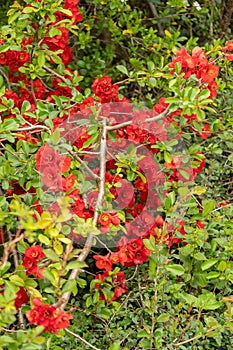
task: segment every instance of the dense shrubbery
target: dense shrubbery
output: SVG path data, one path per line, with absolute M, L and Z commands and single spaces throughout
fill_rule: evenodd
M 6 4 L 8 22 L 2 17 L 0 40 L 0 175 L 1 183 L 0 204 L 0 237 L 1 243 L 0 290 L 0 348 L 19 349 L 125 349 L 231 349 L 233 344 L 232 301 L 233 266 L 232 260 L 233 238 L 232 199 L 232 77 L 233 46 L 228 11 L 217 3 L 205 4 L 171 1 L 167 2 L 113 1 L 42 1 L 25 0 Z

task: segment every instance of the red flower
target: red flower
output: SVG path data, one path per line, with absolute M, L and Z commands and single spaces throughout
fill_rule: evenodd
M 72 188 L 74 185 L 76 178 L 74 174 L 71 174 L 66 177 L 67 178 L 62 178 L 62 183 L 63 191 L 65 192 L 69 192 Z
M 16 294 L 16 298 L 14 304 L 17 310 L 22 306 L 22 305 L 27 303 L 29 299 L 27 294 L 24 288 L 22 287 L 21 286 L 19 290 Z
M 112 269 L 112 264 L 109 258 L 105 256 L 95 255 L 93 257 L 96 261 L 96 265 L 99 269 L 103 269 L 107 271 L 111 271 Z
M 60 171 L 61 169 L 61 173 L 63 173 L 67 172 L 70 168 L 71 163 L 71 159 L 67 156 L 59 155 L 57 158 L 57 164 Z
M 125 279 L 124 276 L 124 272 L 119 272 L 114 275 L 110 275 L 106 270 L 103 274 L 100 274 L 96 275 L 95 279 L 102 281 L 101 285 L 97 280 L 94 289 L 99 289 L 100 293 L 100 300 L 104 300 L 106 302 L 113 301 L 117 299 L 123 294 L 125 293 L 128 288 L 127 287 L 124 283 Z M 106 299 L 102 291 L 102 287 L 103 289 L 105 284 L 107 284 L 109 289 L 111 285 L 113 289 L 114 287 L 114 295 L 110 300 L 106 300 Z M 108 278 L 108 282 L 105 282 L 105 278 Z
M 97 222 L 103 226 L 109 226 L 109 225 L 112 221 L 112 217 L 110 213 L 101 213 L 98 220 L 99 221 Z
M 93 92 L 96 96 L 100 98 L 100 102 L 103 103 L 111 102 L 118 94 L 118 86 L 116 85 L 112 85 L 111 81 L 112 79 L 111 78 L 107 76 L 103 76 L 101 79 L 95 78 L 94 83 L 93 81 L 92 88 Z
M 32 260 L 29 258 L 24 256 L 23 260 L 23 264 L 22 264 L 25 268 L 26 270 L 26 274 L 29 275 L 34 275 L 34 276 L 42 279 L 43 277 L 44 279 L 43 273 L 42 273 L 44 269 L 39 269 L 38 267 L 38 263 L 36 261 Z
M 45 255 L 41 246 L 37 245 L 38 246 L 33 246 L 26 249 L 24 257 L 33 261 L 37 262 L 44 258 L 45 256 Z
M 1 228 L 0 231 L 0 244 L 3 243 L 4 243 L 4 234 Z
M 54 165 L 56 161 L 57 157 L 57 153 L 47 144 L 43 145 L 45 146 L 40 147 L 36 155 L 36 169 L 38 170 L 51 164 Z
M 204 229 L 205 227 L 204 223 L 199 222 L 201 221 L 196 221 L 196 227 L 200 229 Z
M 207 139 L 211 134 L 210 127 L 208 124 L 204 124 L 204 127 L 202 129 L 202 133 L 200 133 L 200 137 L 203 139 Z
M 204 70 L 200 71 L 200 78 L 201 78 L 203 82 L 207 82 L 210 83 L 218 76 L 219 68 L 220 67 L 210 64 L 208 64 L 206 68 Z
M 69 327 L 70 323 L 68 321 L 74 317 L 70 314 L 61 310 L 55 310 L 57 309 L 53 306 L 47 304 L 43 304 L 41 300 L 38 298 L 33 298 L 32 300 L 34 307 L 34 308 L 26 312 L 26 315 L 31 325 L 32 324 L 40 325 L 44 326 L 44 332 L 52 332 L 56 334 L 57 334 L 59 329 L 63 329 Z
M 59 176 L 58 171 L 56 167 L 47 167 L 43 169 L 42 176 L 42 183 L 46 186 L 51 190 L 56 191 L 62 190 L 62 178 L 63 177 Z

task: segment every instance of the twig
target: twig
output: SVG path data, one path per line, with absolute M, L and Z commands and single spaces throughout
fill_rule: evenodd
M 49 67 L 45 65 L 43 65 L 43 68 L 47 71 L 51 73 L 60 79 L 65 83 L 68 85 L 70 85 L 71 82 L 67 79 L 65 78 L 61 75 Z
M 1 68 L 0 70 L 0 74 L 4 77 L 6 84 L 8 90 L 12 89 L 11 88 L 9 80 L 7 76 L 3 70 Z
M 165 111 L 162 112 L 162 113 L 150 118 L 145 119 L 145 122 L 159 121 L 160 120 L 167 116 L 169 108 L 168 106 Z M 131 120 L 130 121 L 124 122 L 123 123 L 111 126 L 107 126 L 107 131 L 109 131 L 116 130 L 130 125 L 134 122 Z
M 98 181 L 100 180 L 100 177 L 94 173 L 84 161 L 77 155 L 73 152 L 69 150 L 68 149 L 68 153 L 80 163 L 87 171 L 92 177 Z
M 80 336 L 66 328 L 64 329 L 70 334 L 77 338 L 83 343 L 87 345 L 91 348 L 95 350 L 102 350 L 98 348 L 97 348 L 84 339 Z
M 150 7 L 151 11 L 153 15 L 156 19 L 159 19 L 159 16 L 157 10 L 155 6 L 152 2 L 148 1 L 148 3 Z M 157 23 L 158 31 L 160 36 L 164 36 L 164 32 L 162 27 L 160 23 L 158 21 Z
M 93 219 L 93 223 L 96 227 L 98 220 L 99 214 L 99 210 L 103 201 L 105 190 L 105 181 L 106 165 L 107 143 L 107 133 L 106 120 L 104 117 L 102 124 L 102 132 L 100 146 L 100 174 L 99 187 L 99 191 L 95 207 L 94 215 Z M 88 236 L 83 249 L 77 260 L 81 262 L 85 261 L 91 249 L 94 237 L 93 233 L 91 231 Z M 63 309 L 68 302 L 71 294 L 71 292 L 65 292 L 58 301 L 55 305 L 55 307 Z M 71 271 L 70 277 L 69 275 L 69 280 L 75 280 L 80 270 L 79 268 L 76 268 Z
M 201 334 L 186 340 L 178 343 L 173 344 L 174 347 L 177 347 L 184 344 L 188 343 L 192 341 L 206 336 L 205 334 Z M 211 328 L 206 331 L 206 334 L 208 334 L 208 333 L 213 331 L 219 327 L 219 325 L 215 326 Z
M 30 125 L 32 126 L 24 127 L 20 128 L 16 130 L 17 132 L 20 131 L 26 131 L 40 129 L 44 129 L 48 131 L 50 135 L 52 134 L 51 130 L 46 126 L 42 125 Z
M 4 250 L 1 262 L 0 261 L 0 266 L 1 264 L 3 268 L 5 266 L 7 261 L 8 261 L 9 254 L 12 252 L 15 247 L 16 243 L 17 243 L 22 239 L 25 237 L 25 233 L 20 235 L 21 229 L 18 229 L 15 239 L 10 242 L 9 243 L 7 247 Z
M 31 78 L 30 85 L 31 93 L 35 104 L 37 104 L 37 99 L 36 99 L 34 87 L 33 81 Z

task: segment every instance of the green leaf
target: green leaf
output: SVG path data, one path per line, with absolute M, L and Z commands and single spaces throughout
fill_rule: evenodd
M 218 262 L 219 260 L 215 258 L 211 258 L 213 259 L 209 259 L 205 261 L 201 264 L 201 268 L 203 272 L 204 271 L 210 268 Z
M 68 269 L 72 269 L 81 268 L 81 269 L 89 266 L 84 262 L 78 261 L 72 261 L 68 263 L 66 267 Z
M 60 261 L 60 259 L 58 255 L 51 249 L 45 249 L 43 250 L 47 258 L 48 258 L 53 261 L 57 261 L 56 262 Z
M 203 201 L 203 207 L 202 216 L 206 217 L 215 207 L 215 202 L 216 201 L 212 200 L 205 201 L 207 200 Z
M 37 60 L 39 68 L 40 67 L 42 67 L 45 63 L 45 56 L 44 52 L 40 51 L 39 50 Z
M 119 71 L 128 76 L 129 75 L 128 72 L 127 68 L 125 66 L 121 65 L 117 65 L 116 67 Z
M 209 280 L 218 278 L 220 275 L 220 273 L 216 271 L 212 271 L 210 272 L 206 275 L 206 279 Z
M 42 234 L 39 234 L 38 238 L 40 242 L 46 245 L 50 246 L 51 244 L 51 243 L 48 237 Z
M 25 7 L 22 12 L 26 14 L 28 14 L 34 12 L 38 12 L 38 9 L 35 8 L 30 6 L 29 7 Z
M 154 251 L 156 247 L 155 241 L 154 237 L 152 236 L 149 237 L 151 238 L 149 239 L 143 239 L 143 242 L 146 248 L 152 251 Z M 153 237 L 152 239 L 151 237 L 152 237 Z
M 25 284 L 23 279 L 17 275 L 13 275 L 9 277 L 10 281 L 15 285 L 18 286 L 23 287 L 24 285 Z
M 155 64 L 151 61 L 148 61 L 147 64 L 149 72 L 152 73 L 155 68 Z
M 116 341 L 118 342 L 115 342 L 112 344 L 111 345 L 109 348 L 109 350 L 120 350 L 121 349 L 120 345 L 120 341 Z
M 170 314 L 166 313 L 163 313 L 165 314 L 161 314 L 157 319 L 157 322 L 166 322 L 171 319 L 171 318 Z
M 203 91 L 199 94 L 198 99 L 199 100 L 203 100 L 209 97 L 210 95 L 210 91 L 207 89 L 203 89 L 205 90 L 201 90 Z
M 19 124 L 15 121 L 17 120 L 11 119 L 5 119 L 2 126 L 4 130 L 4 131 L 17 130 L 17 129 L 19 126 Z
M 84 141 L 83 148 L 86 148 L 90 146 L 90 145 L 95 143 L 99 137 L 99 132 L 97 132 L 97 133 L 93 135 L 85 142 Z
M 29 101 L 25 100 L 24 99 L 21 109 L 21 113 L 23 114 L 31 108 L 31 105 Z
M 77 286 L 77 281 L 73 279 L 74 280 L 68 280 L 64 285 L 62 289 L 62 293 L 68 292 L 72 292 L 74 296 L 76 295 L 78 291 Z
M 176 264 L 171 264 L 166 266 L 165 265 L 166 270 L 170 272 L 174 275 L 176 276 L 180 276 L 184 274 L 185 272 L 184 268 L 183 267 L 183 266 Z
M 59 142 L 60 138 L 60 133 L 59 129 L 57 129 L 52 133 L 51 138 L 53 145 L 55 145 Z

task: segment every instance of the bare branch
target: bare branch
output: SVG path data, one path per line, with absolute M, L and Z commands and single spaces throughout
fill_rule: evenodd
M 82 159 L 73 152 L 68 150 L 68 153 L 80 163 L 87 171 L 92 177 L 98 181 L 100 180 L 100 177 L 94 173 Z
M 7 76 L 3 70 L 4 69 L 0 69 L 0 74 L 4 77 L 8 91 L 9 90 L 11 89 L 11 86 L 9 80 Z
M 43 65 L 43 68 L 47 71 L 54 75 L 58 78 L 62 80 L 62 81 L 68 85 L 70 85 L 71 81 L 65 78 L 63 78 L 65 77 L 61 75 L 49 67 L 45 65 Z
M 95 350 L 102 350 L 98 348 L 97 348 L 84 339 L 80 336 L 66 328 L 65 330 L 70 334 L 77 338 L 83 343 L 87 345 L 91 348 Z
M 157 10 L 155 6 L 152 2 L 148 1 L 148 3 L 150 7 L 152 13 L 155 18 L 158 19 L 159 17 Z M 162 27 L 160 23 L 158 21 L 157 23 L 158 31 L 160 36 L 164 36 L 164 32 Z
M 145 119 L 145 122 L 149 122 L 158 121 L 164 118 L 168 115 L 168 111 L 169 107 L 167 107 L 165 111 L 162 112 L 162 113 L 150 118 Z M 130 125 L 134 122 L 131 120 L 130 121 L 124 122 L 123 123 L 111 126 L 107 126 L 107 131 L 109 131 L 116 130 Z
M 44 129 L 48 131 L 51 136 L 51 131 L 47 126 L 43 125 L 30 125 L 32 126 L 24 127 L 20 128 L 16 130 L 17 132 L 20 131 L 18 132 L 23 131 L 27 131 L 39 129 Z
M 5 266 L 7 261 L 8 261 L 9 254 L 12 252 L 15 247 L 16 243 L 17 243 L 26 236 L 24 235 L 26 234 L 21 234 L 20 236 L 21 229 L 18 229 L 15 239 L 8 243 L 8 244 L 4 249 L 4 250 L 1 262 L 0 263 L 3 267 Z

